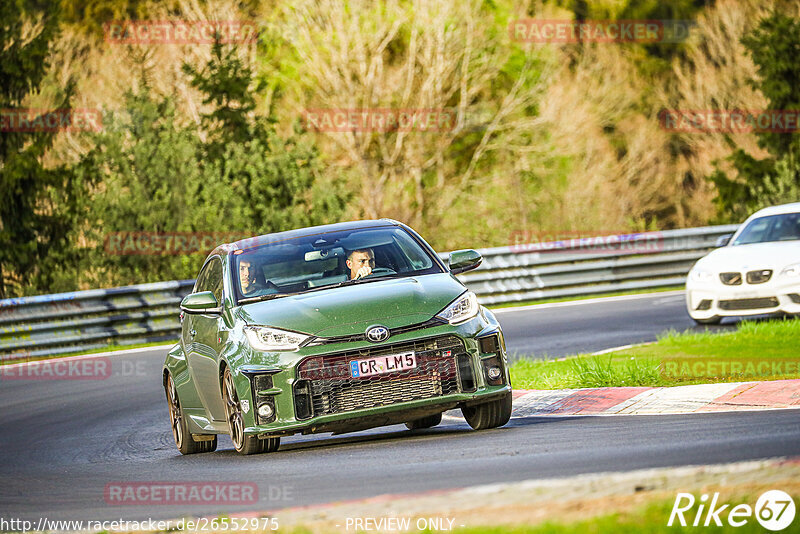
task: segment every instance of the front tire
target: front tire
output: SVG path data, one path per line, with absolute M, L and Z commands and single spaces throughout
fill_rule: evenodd
M 189 431 L 187 423 L 182 410 L 176 388 L 173 380 L 170 374 L 166 374 L 165 389 L 170 415 L 170 419 L 173 436 L 176 445 L 181 454 L 185 455 L 198 453 L 213 452 L 217 446 L 217 437 L 215 434 L 211 440 L 196 441 Z
M 508 392 L 503 398 L 478 405 L 462 408 L 462 413 L 470 426 L 475 430 L 480 430 L 499 427 L 505 425 L 510 419 L 512 408 L 512 393 Z
M 438 413 L 430 416 L 404 423 L 409 430 L 413 430 L 429 428 L 436 426 L 441 423 L 442 419 L 442 413 Z
M 226 367 L 223 376 L 223 400 L 225 404 L 230 436 L 236 451 L 243 455 L 258 454 L 266 452 L 273 452 L 278 449 L 280 442 L 280 438 L 276 438 L 260 439 L 256 436 L 249 436 L 244 433 L 244 421 L 242 409 L 234 383 L 230 369 Z

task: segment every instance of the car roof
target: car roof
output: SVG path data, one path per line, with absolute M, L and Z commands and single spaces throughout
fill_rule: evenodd
M 765 216 L 777 215 L 800 212 L 800 202 L 794 202 L 796 203 L 791 203 L 764 208 L 758 211 L 749 217 L 749 219 Z
M 381 219 L 379 220 L 369 220 L 351 221 L 296 229 L 257 236 L 240 240 L 230 243 L 222 244 L 215 248 L 209 256 L 217 254 L 225 255 L 237 250 L 257 247 L 264 244 L 294 239 L 300 237 L 332 232 L 353 230 L 367 228 L 402 226 L 399 222 L 389 219 Z

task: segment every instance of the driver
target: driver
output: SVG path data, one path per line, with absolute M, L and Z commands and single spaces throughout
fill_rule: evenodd
M 354 280 L 370 275 L 375 265 L 374 253 L 371 248 L 353 250 L 349 255 L 346 261 L 346 264 L 349 270 L 349 279 Z

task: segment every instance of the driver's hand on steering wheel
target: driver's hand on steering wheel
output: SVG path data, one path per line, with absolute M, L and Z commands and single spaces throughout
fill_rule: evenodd
M 368 264 L 363 266 L 358 270 L 354 279 L 359 279 L 367 276 L 371 274 L 372 272 L 372 267 Z

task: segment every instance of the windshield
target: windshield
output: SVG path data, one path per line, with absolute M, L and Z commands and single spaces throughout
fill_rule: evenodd
M 762 217 L 752 220 L 733 241 L 732 245 L 740 245 L 756 243 L 796 240 L 800 239 L 800 213 L 789 213 Z
M 384 227 L 318 234 L 263 245 L 235 252 L 232 271 L 238 302 L 244 303 L 330 288 L 343 285 L 376 281 L 382 279 L 443 272 L 442 268 L 420 244 L 404 229 L 397 227 Z

